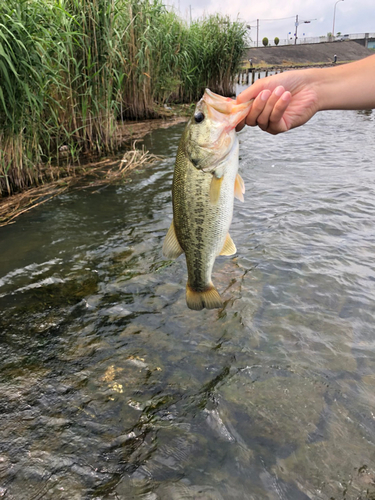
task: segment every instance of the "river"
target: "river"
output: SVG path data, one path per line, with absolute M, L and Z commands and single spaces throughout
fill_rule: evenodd
M 0 228 L 0 497 L 18 500 L 52 499 L 235 500 L 371 499 L 375 491 L 375 112 L 329 111 L 314 117 L 306 126 L 275 137 L 249 127 L 240 132 L 240 171 L 246 185 L 245 203 L 236 200 L 231 235 L 239 252 L 233 257 L 218 257 L 212 274 L 214 282 L 225 301 L 224 309 L 197 312 L 187 309 L 185 302 L 186 267 L 183 256 L 173 262 L 162 258 L 161 247 L 171 220 L 171 186 L 174 158 L 183 125 L 153 131 L 144 141 L 147 149 L 165 159 L 145 170 L 132 172 L 127 182 L 93 189 L 71 190 L 20 217 L 15 224 Z

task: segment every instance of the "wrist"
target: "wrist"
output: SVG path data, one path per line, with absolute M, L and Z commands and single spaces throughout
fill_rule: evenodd
M 321 111 L 331 109 L 340 109 L 340 104 L 337 97 L 341 97 L 337 83 L 339 78 L 336 71 L 331 71 L 335 68 L 318 68 L 311 70 L 311 84 L 317 96 L 317 105 L 318 111 Z

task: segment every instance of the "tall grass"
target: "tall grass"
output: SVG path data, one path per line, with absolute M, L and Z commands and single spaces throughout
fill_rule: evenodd
M 40 160 L 39 143 L 43 130 L 42 119 L 46 88 L 44 75 L 48 69 L 43 58 L 44 49 L 40 43 L 40 36 L 43 29 L 43 25 L 38 26 L 38 22 L 41 17 L 36 6 L 26 1 L 21 2 L 14 1 L 1 4 L 0 9 L 0 159 L 1 191 L 5 190 L 9 193 L 35 181 L 38 175 L 33 168 L 35 160 Z
M 63 146 L 74 160 L 83 152 L 110 152 L 118 148 L 118 136 L 116 132 L 119 121 L 126 119 L 136 119 L 155 116 L 155 105 L 170 102 L 189 102 L 199 99 L 206 86 L 219 93 L 230 95 L 233 91 L 233 79 L 243 55 L 245 28 L 243 24 L 218 15 L 205 18 L 188 25 L 162 4 L 162 0 L 3 0 L 0 5 L 0 196 L 13 193 L 49 178 L 48 164 L 59 162 L 59 152 Z

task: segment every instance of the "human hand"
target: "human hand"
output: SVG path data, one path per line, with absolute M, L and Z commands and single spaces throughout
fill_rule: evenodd
M 255 99 L 247 116 L 236 128 L 237 131 L 241 130 L 245 125 L 254 126 L 258 125 L 261 129 L 275 135 L 299 126 L 307 122 L 318 110 L 318 98 L 314 83 L 310 70 L 298 70 L 294 71 L 290 71 L 264 78 L 258 80 L 244 91 L 237 98 L 237 102 L 240 103 Z

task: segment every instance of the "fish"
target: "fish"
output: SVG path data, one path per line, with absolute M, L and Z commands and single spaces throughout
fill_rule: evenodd
M 163 243 L 163 255 L 169 259 L 175 259 L 185 253 L 188 277 L 186 288 L 186 304 L 192 310 L 223 308 L 223 302 L 211 279 L 212 270 L 217 255 L 231 256 L 237 252 L 236 247 L 229 234 L 233 214 L 234 196 L 244 202 L 245 185 L 238 172 L 239 158 L 239 143 L 235 130 L 236 125 L 248 114 L 253 100 L 239 105 L 234 99 L 223 97 L 206 89 L 203 96 L 196 105 L 194 113 L 189 120 L 182 134 L 178 148 L 174 170 L 172 190 L 173 219 Z

